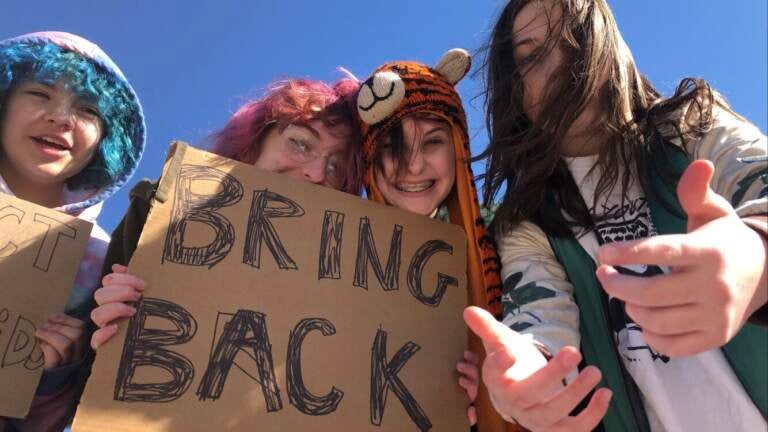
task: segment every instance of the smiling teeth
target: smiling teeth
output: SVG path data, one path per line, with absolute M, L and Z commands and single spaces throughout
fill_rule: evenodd
M 36 139 L 43 142 L 48 145 L 54 147 L 65 150 L 67 150 L 67 148 L 58 143 L 52 141 L 43 137 L 37 137 Z
M 406 192 L 421 192 L 431 187 L 434 183 L 434 181 L 427 181 L 429 182 L 415 183 L 411 183 L 407 184 L 403 183 L 397 183 L 397 189 Z

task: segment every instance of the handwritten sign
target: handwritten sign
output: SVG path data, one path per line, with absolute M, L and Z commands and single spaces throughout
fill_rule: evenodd
M 265 173 L 243 164 L 176 143 L 172 148 L 153 207 L 129 269 L 149 284 L 135 316 L 122 324 L 115 341 L 101 348 L 74 424 L 74 431 L 209 431 L 372 430 L 379 431 L 467 431 L 466 396 L 458 386 L 455 366 L 465 348 L 467 331 L 460 317 L 466 302 L 466 241 L 460 228 L 279 175 Z
M 89 222 L 4 194 L 0 192 L 0 390 L 0 416 L 22 418 L 26 416 L 43 369 L 43 357 L 35 335 L 36 328 L 46 322 L 49 316 L 63 310 L 72 287 L 92 226 Z

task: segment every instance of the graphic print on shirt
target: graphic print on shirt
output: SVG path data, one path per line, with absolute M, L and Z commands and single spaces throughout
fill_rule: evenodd
M 516 272 L 507 277 L 504 282 L 502 295 L 503 315 L 525 315 L 534 321 L 526 320 L 517 321 L 509 327 L 515 331 L 520 332 L 534 325 L 534 322 L 542 324 L 542 320 L 535 314 L 529 311 L 521 312 L 521 307 L 529 303 L 542 299 L 555 297 L 555 292 L 548 288 L 537 285 L 535 282 L 530 282 L 518 288 L 517 286 L 523 278 L 523 272 Z
M 594 207 L 590 209 L 590 214 L 599 216 L 595 217 L 595 227 L 600 245 L 618 241 L 628 241 L 640 239 L 658 234 L 653 224 L 646 198 L 640 197 L 635 199 L 626 199 L 623 204 L 609 205 L 603 203 L 597 212 Z M 631 362 L 640 362 L 646 352 L 653 361 L 660 360 L 665 363 L 669 362 L 670 358 L 651 349 L 642 337 L 642 329 L 626 314 L 623 301 L 615 298 L 609 298 L 609 311 L 610 319 L 621 355 Z M 630 265 L 615 267 L 620 274 L 644 277 L 648 277 L 665 273 L 659 266 L 651 265 Z

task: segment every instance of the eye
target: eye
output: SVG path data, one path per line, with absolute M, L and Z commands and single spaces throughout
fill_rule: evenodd
M 338 172 L 338 168 L 335 162 L 328 162 L 327 166 L 326 167 L 326 171 L 327 175 L 332 177 L 336 175 Z
M 427 140 L 423 145 L 426 148 L 433 148 L 441 146 L 447 143 L 446 142 L 443 138 L 439 137 L 435 137 L 437 138 L 432 138 Z
M 528 67 L 534 63 L 540 58 L 542 51 L 541 47 L 536 47 L 538 48 L 533 49 L 529 54 L 523 57 L 518 61 L 517 61 L 519 68 L 524 69 Z
M 86 118 L 91 119 L 96 119 L 101 117 L 100 111 L 95 107 L 91 105 L 83 105 L 78 108 L 79 113 Z
M 341 167 L 337 161 L 329 161 L 326 167 L 326 177 L 331 185 L 335 188 L 339 188 L 343 186 L 344 176 Z
M 379 137 L 376 143 L 377 150 L 384 154 L 391 154 L 393 150 L 393 142 L 391 137 L 387 135 Z
M 34 97 L 40 98 L 42 99 L 49 100 L 50 96 L 45 92 L 41 90 L 35 89 L 30 89 L 25 91 L 25 93 Z
M 309 146 L 306 141 L 296 138 L 289 138 L 289 142 L 294 150 L 300 153 L 307 153 L 311 150 Z

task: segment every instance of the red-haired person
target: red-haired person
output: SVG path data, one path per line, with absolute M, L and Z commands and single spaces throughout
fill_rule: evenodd
M 359 84 L 351 79 L 342 79 L 331 85 L 318 81 L 299 79 L 291 79 L 272 84 L 262 98 L 247 102 L 234 114 L 224 128 L 210 136 L 211 152 L 240 161 L 253 164 L 256 168 L 276 173 L 281 173 L 310 182 L 353 194 L 360 194 L 362 173 L 359 129 L 354 100 Z M 94 297 L 98 305 L 90 315 L 98 328 L 92 336 L 91 345 L 96 348 L 111 338 L 117 331 L 116 319 L 132 316 L 136 311 L 129 303 L 139 300 L 146 284 L 141 279 L 128 273 L 126 265 L 132 256 L 145 223 L 157 183 L 146 180 L 137 184 L 131 192 L 131 205 L 113 234 L 104 267 L 105 275 Z

